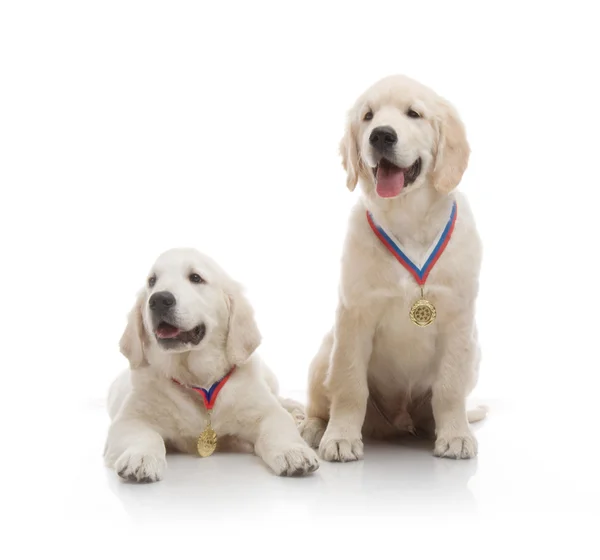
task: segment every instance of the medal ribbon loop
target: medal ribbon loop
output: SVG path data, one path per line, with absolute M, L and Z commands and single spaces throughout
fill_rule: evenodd
M 383 244 L 398 261 L 414 278 L 419 286 L 423 287 L 431 271 L 444 251 L 453 233 L 457 216 L 457 204 L 454 200 L 452 207 L 450 217 L 444 228 L 433 243 L 422 267 L 417 266 L 407 255 L 397 240 L 381 226 L 375 223 L 373 216 L 369 211 L 366 212 L 368 223 L 375 234 Z
M 186 385 L 173 378 L 172 381 L 178 385 L 194 391 L 202 396 L 205 407 L 207 411 L 211 411 L 213 408 L 219 393 L 237 367 L 233 366 L 231 370 L 222 378 L 216 382 L 208 389 L 202 387 L 190 385 Z

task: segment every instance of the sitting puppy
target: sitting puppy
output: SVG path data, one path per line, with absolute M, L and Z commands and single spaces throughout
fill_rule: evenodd
M 334 327 L 326 337 L 311 366 L 307 419 L 301 430 L 307 442 L 320 450 L 322 458 L 332 461 L 352 461 L 363 457 L 362 435 L 384 438 L 415 432 L 435 434 L 434 454 L 443 457 L 465 459 L 477 455 L 477 443 L 467 424 L 486 415 L 481 409 L 467 413 L 465 399 L 476 383 L 479 361 L 475 309 L 482 249 L 472 214 L 465 197 L 455 191 L 468 164 L 469 148 L 463 125 L 453 107 L 431 90 L 404 76 L 391 76 L 373 85 L 359 98 L 349 113 L 346 132 L 340 147 L 350 191 L 359 183 L 362 194 L 351 215 L 343 255 L 338 307 Z
M 260 334 L 255 323 L 252 309 L 238 285 L 212 260 L 192 249 L 174 249 L 162 254 L 154 265 L 132 311 L 120 343 L 121 352 L 129 359 L 131 369 L 123 374 L 114 382 L 109 394 L 109 413 L 112 419 L 105 450 L 105 462 L 124 479 L 141 482 L 152 482 L 162 479 L 166 465 L 166 448 L 204 456 L 211 454 L 217 442 L 232 440 L 250 443 L 256 453 L 278 475 L 303 475 L 318 469 L 318 458 L 302 439 L 292 416 L 299 420 L 303 417 L 301 404 L 277 398 L 277 381 L 255 352 L 260 342 Z

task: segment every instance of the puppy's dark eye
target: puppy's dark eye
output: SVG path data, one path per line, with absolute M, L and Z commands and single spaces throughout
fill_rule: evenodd
M 148 279 L 148 286 L 151 288 L 155 285 L 156 281 L 156 277 L 157 276 L 153 275 Z
M 196 273 L 193 273 L 189 275 L 189 278 L 190 282 L 198 284 L 203 283 L 203 280 L 201 276 Z
M 422 118 L 422 115 L 416 111 L 412 109 L 408 109 L 407 113 L 405 114 L 411 118 L 415 119 Z
M 370 110 L 368 111 L 367 111 L 363 118 L 364 121 L 368 121 L 372 119 L 374 115 L 373 116 L 373 112 Z

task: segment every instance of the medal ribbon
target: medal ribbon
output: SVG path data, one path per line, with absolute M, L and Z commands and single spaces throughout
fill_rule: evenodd
M 192 390 L 201 395 L 203 399 L 205 407 L 208 411 L 212 411 L 218 395 L 221 390 L 237 367 L 233 366 L 231 370 L 222 378 L 216 382 L 208 389 L 202 387 L 190 385 L 186 385 L 173 378 L 172 381 L 178 385 Z
M 445 249 L 453 233 L 457 215 L 457 203 L 454 201 L 449 219 L 441 233 L 433 244 L 432 248 L 428 254 L 422 267 L 418 267 L 406 254 L 401 248 L 399 243 L 381 226 L 376 224 L 371 213 L 367 211 L 367 219 L 370 226 L 375 234 L 383 244 L 398 261 L 415 279 L 419 286 L 423 287 L 431 271 Z

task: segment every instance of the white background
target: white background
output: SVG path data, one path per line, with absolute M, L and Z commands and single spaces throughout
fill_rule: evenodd
M 517 557 L 536 550 L 590 550 L 600 491 L 596 476 L 599 451 L 596 406 L 599 385 L 597 288 L 599 103 L 597 18 L 588 2 L 370 2 L 47 2 L 7 1 L 0 4 L 0 163 L 3 320 L 0 324 L 2 346 L 3 506 L 10 515 L 11 536 L 26 536 L 19 551 L 62 550 L 65 555 L 163 555 L 163 537 L 192 553 L 225 532 L 228 536 L 213 554 L 232 553 L 258 525 L 261 545 L 279 556 L 376 553 L 390 535 L 393 539 L 386 552 L 493 557 L 504 548 Z M 461 186 L 471 200 L 485 248 L 478 316 L 485 361 L 473 400 L 491 405 L 492 415 L 478 430 L 481 456 L 469 466 L 430 458 L 428 449 L 372 448 L 382 464 L 324 465 L 312 480 L 277 480 L 249 457 L 216 458 L 211 468 L 179 457 L 172 460 L 171 479 L 148 488 L 120 484 L 102 467 L 101 452 L 108 421 L 102 406 L 109 382 L 126 364 L 116 346 L 134 297 L 156 255 L 172 246 L 194 246 L 211 255 L 247 287 L 265 340 L 260 351 L 278 375 L 284 393 L 303 396 L 308 363 L 333 320 L 341 245 L 349 209 L 358 195 L 347 191 L 337 151 L 347 109 L 371 82 L 391 73 L 406 73 L 453 101 L 465 121 L 472 150 L 471 162 Z M 159 523 L 162 529 L 141 537 L 139 523 Z

